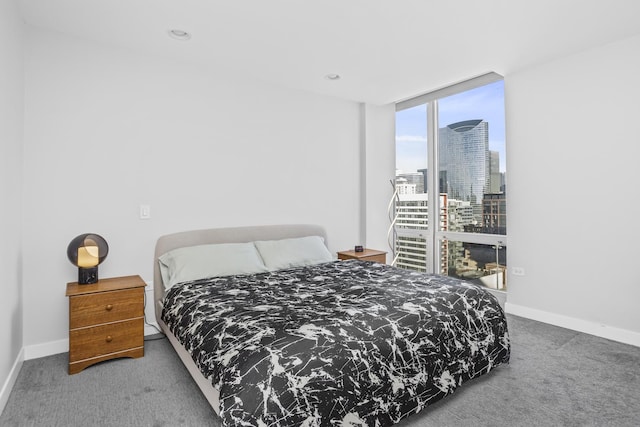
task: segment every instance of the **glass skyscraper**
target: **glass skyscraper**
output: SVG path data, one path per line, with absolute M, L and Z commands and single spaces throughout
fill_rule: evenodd
M 479 119 L 454 123 L 439 129 L 439 163 L 440 171 L 446 173 L 446 178 L 441 184 L 445 188 L 440 188 L 440 192 L 448 194 L 449 198 L 464 201 L 470 202 L 474 209 L 474 217 L 478 224 L 482 224 L 482 202 L 484 194 L 489 191 L 490 177 L 490 161 L 488 133 L 488 122 Z

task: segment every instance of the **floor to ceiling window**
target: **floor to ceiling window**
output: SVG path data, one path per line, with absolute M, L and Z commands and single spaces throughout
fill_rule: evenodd
M 506 290 L 506 177 L 504 97 L 503 80 L 499 75 L 492 73 L 396 104 L 396 162 L 395 195 L 392 207 L 393 226 L 394 264 L 398 267 L 422 271 L 439 273 L 466 279 L 494 289 Z

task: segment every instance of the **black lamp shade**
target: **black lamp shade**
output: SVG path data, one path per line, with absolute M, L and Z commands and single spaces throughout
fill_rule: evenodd
M 80 235 L 74 238 L 69 244 L 67 250 L 67 256 L 71 263 L 79 267 L 78 280 L 78 284 L 90 284 L 98 282 L 98 266 L 106 257 L 108 253 L 108 245 L 105 239 L 99 235 L 90 233 Z

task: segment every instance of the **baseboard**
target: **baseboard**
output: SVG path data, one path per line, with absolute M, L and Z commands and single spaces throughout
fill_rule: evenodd
M 580 319 L 573 318 L 568 316 L 560 315 L 540 310 L 514 304 L 507 301 L 505 307 L 507 313 L 526 318 L 581 332 L 611 340 L 640 347 L 640 333 Z
M 29 360 L 52 355 L 62 353 L 68 352 L 69 346 L 69 339 L 61 339 L 63 340 L 52 341 L 40 344 L 30 345 L 24 347 L 24 352 L 25 360 Z
M 0 415 L 3 411 L 7 403 L 11 392 L 16 382 L 19 373 L 23 364 L 24 360 L 24 349 L 21 349 L 11 369 L 7 378 L 0 391 Z

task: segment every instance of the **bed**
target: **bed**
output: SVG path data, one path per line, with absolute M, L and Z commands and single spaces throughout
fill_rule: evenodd
M 506 318 L 495 297 L 480 287 L 448 277 L 407 271 L 381 264 L 356 260 L 336 261 L 326 248 L 327 236 L 322 226 L 298 224 L 186 231 L 161 237 L 156 244 L 154 259 L 154 297 L 157 322 L 224 425 L 279 426 L 392 425 L 452 393 L 460 385 L 509 361 L 510 347 Z M 234 268 L 233 252 L 246 256 L 252 260 Z M 180 266 L 193 260 L 207 273 L 191 267 L 182 272 Z

